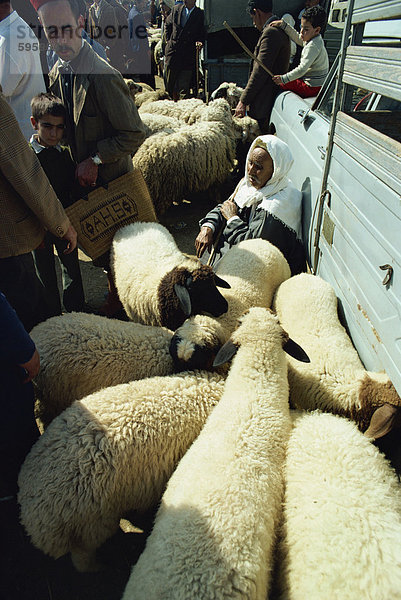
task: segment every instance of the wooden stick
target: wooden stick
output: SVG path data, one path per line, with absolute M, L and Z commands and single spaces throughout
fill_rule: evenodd
M 199 57 L 200 51 L 197 45 L 196 48 L 196 93 L 195 97 L 198 98 L 199 92 Z
M 228 30 L 235 39 L 240 45 L 247 54 L 255 61 L 272 77 L 274 77 L 274 75 L 258 58 L 254 53 L 252 53 L 242 41 L 232 28 L 230 27 L 226 21 L 224 21 L 223 24 Z
M 225 227 L 225 223 L 223 223 L 217 236 L 212 248 L 212 250 L 209 256 L 209 258 L 206 264 L 208 266 L 210 265 L 214 257 L 218 243 L 220 239 L 222 233 Z
M 218 243 L 220 239 L 222 233 L 226 225 L 226 222 L 223 222 L 217 236 L 215 241 L 213 244 L 212 250 L 209 256 L 209 258 L 206 264 L 209 266 L 215 254 Z M 233 193 L 230 197 L 229 200 L 230 198 L 233 202 L 236 195 L 242 180 L 242 178 L 238 183 Z

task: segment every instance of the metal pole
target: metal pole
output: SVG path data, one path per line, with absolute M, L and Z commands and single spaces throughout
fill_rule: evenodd
M 322 179 L 319 207 L 315 232 L 314 246 L 315 250 L 313 265 L 313 273 L 316 274 L 319 258 L 319 247 L 320 233 L 323 215 L 324 204 L 324 200 L 326 196 L 326 188 L 334 141 L 334 136 L 337 114 L 340 106 L 343 84 L 342 80 L 346 55 L 346 50 L 349 43 L 349 38 L 351 29 L 354 0 L 349 0 L 347 11 L 347 18 L 344 26 L 340 52 L 333 106 L 333 110 L 328 137 L 328 141 L 326 157 Z

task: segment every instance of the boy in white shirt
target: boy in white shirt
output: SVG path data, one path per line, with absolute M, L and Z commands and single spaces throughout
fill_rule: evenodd
M 329 67 L 329 62 L 327 52 L 321 34 L 326 24 L 327 18 L 326 12 L 321 6 L 317 5 L 305 10 L 301 19 L 301 31 L 299 33 L 283 20 L 272 22 L 271 26 L 279 27 L 294 41 L 299 45 L 303 46 L 299 65 L 295 68 L 287 73 L 282 75 L 275 75 L 272 80 L 284 90 L 292 90 L 303 98 L 316 96 L 320 89 L 328 73 Z

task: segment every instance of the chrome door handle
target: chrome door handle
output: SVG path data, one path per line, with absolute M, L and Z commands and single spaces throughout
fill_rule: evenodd
M 299 109 L 298 112 L 298 116 L 301 117 L 301 123 L 304 123 L 309 117 L 309 109 L 307 110 L 303 109 Z
M 324 160 L 326 156 L 326 148 L 322 146 L 318 146 L 318 149 L 321 155 L 321 159 Z

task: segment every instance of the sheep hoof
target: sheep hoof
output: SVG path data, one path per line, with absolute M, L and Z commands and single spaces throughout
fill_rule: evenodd
M 101 564 L 96 560 L 96 556 L 95 552 L 82 549 L 76 549 L 71 552 L 71 556 L 72 562 L 74 566 L 78 572 L 96 572 L 100 570 Z

